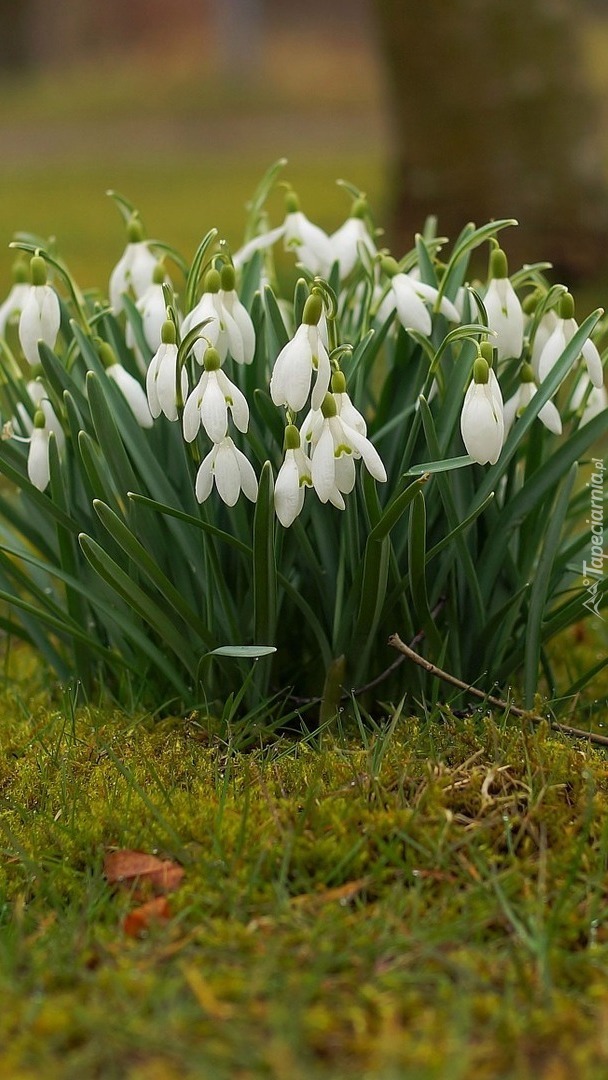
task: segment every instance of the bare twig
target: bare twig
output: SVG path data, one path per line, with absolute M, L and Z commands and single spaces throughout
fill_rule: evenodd
M 503 710 L 507 710 L 512 714 L 526 719 L 534 723 L 547 722 L 551 728 L 577 738 L 582 738 L 594 744 L 608 746 L 608 737 L 573 727 L 517 707 L 507 701 L 490 695 L 444 671 L 421 656 L 401 640 L 398 634 L 392 634 L 388 640 L 388 644 L 394 648 L 405 658 L 409 659 L 433 676 L 478 698 L 491 707 Z

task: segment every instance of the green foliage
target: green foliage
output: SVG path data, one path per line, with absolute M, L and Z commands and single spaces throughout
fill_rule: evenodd
M 108 373 L 108 346 L 126 377 L 140 386 L 153 351 L 142 320 L 142 296 L 130 290 L 121 312 L 109 309 L 103 291 L 82 293 L 61 261 L 34 237 L 21 236 L 16 247 L 44 254 L 61 298 L 61 330 L 57 343 L 39 343 L 42 393 L 57 417 L 58 431 L 48 439 L 49 486 L 28 480 L 28 422 L 34 416 L 28 370 L 10 326 L 5 345 L 1 405 L 21 440 L 7 437 L 0 446 L 0 470 L 8 482 L 1 506 L 0 597 L 8 604 L 2 622 L 9 632 L 36 644 L 62 680 L 73 675 L 89 695 L 99 686 L 125 704 L 135 700 L 181 711 L 204 704 L 209 713 L 218 713 L 237 683 L 243 710 L 270 699 L 278 714 L 331 693 L 331 702 L 381 676 L 392 664 L 385 641 L 395 631 L 407 640 L 422 632 L 422 652 L 457 677 L 484 685 L 522 683 L 527 707 L 532 707 L 542 669 L 553 697 L 557 691 L 548 649 L 552 636 L 587 615 L 582 574 L 588 507 L 576 470 L 587 471 L 592 448 L 606 428 L 606 411 L 588 421 L 573 397 L 581 376 L 579 358 L 601 312 L 574 330 L 489 467 L 464 454 L 459 423 L 464 395 L 479 348 L 495 337 L 478 288 L 463 291 L 471 253 L 512 223 L 507 220 L 465 229 L 446 259 L 430 227 L 402 261 L 408 287 L 424 296 L 430 332 L 404 328 L 385 304 L 392 285 L 388 260 L 375 256 L 372 238 L 359 243 L 354 269 L 342 274 L 338 254 L 323 278 L 308 268 L 305 242 L 294 247 L 304 264 L 291 297 L 278 287 L 272 253 L 256 237 L 278 163 L 251 202 L 250 253 L 235 262 L 256 337 L 252 364 L 226 363 L 225 370 L 250 403 L 248 431 L 228 431 L 258 473 L 257 499 L 224 506 L 216 489 L 199 505 L 193 486 L 211 442 L 202 430 L 186 445 L 178 424 L 161 415 L 151 427 L 140 427 L 128 394 Z M 284 427 L 297 421 L 291 405 L 283 417 L 268 395 L 268 384 L 277 356 L 291 339 L 312 294 L 323 298 L 332 373 L 340 373 L 387 471 L 388 484 L 378 483 L 358 460 L 356 483 L 342 511 L 308 490 L 302 511 L 286 529 L 274 517 Z M 189 311 L 197 304 L 209 268 L 230 268 L 231 256 L 212 228 L 197 249 L 191 268 L 177 252 L 170 257 L 182 280 L 164 286 L 168 314 L 176 319 L 182 293 Z M 534 290 L 543 298 L 529 323 L 521 360 L 530 359 L 542 317 L 554 317 L 564 289 L 550 289 L 542 268 L 532 267 L 514 276 L 521 294 Z M 206 310 L 181 343 L 178 356 L 193 389 L 202 373 L 192 351 L 215 318 Z M 387 698 L 408 690 L 432 700 L 429 676 L 403 669 L 380 689 Z M 540 425 L 538 415 L 555 397 L 563 413 L 564 433 L 560 438 Z M 519 386 L 518 356 L 498 369 L 506 396 Z M 130 203 L 113 194 L 129 226 L 138 218 Z M 457 301 L 463 308 L 462 324 L 451 330 L 447 321 Z M 608 599 L 604 579 L 599 586 L 596 616 Z M 167 244 L 151 241 L 147 250 L 172 255 Z

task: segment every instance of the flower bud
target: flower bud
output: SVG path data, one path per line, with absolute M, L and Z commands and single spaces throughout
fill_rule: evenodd
M 335 371 L 332 376 L 331 387 L 332 392 L 338 394 L 344 394 L 346 391 L 346 379 L 342 371 Z
M 42 286 L 47 284 L 47 274 L 46 263 L 43 257 L 35 254 L 30 261 L 30 269 L 32 284 L 35 286 Z
M 221 271 L 220 277 L 222 290 L 227 291 L 232 291 L 235 289 L 236 281 L 236 274 L 234 268 L 231 264 L 224 264 Z
M 314 291 L 308 298 L 305 304 L 302 319 L 303 324 L 312 326 L 318 324 L 323 311 L 323 301 L 321 295 Z
M 495 248 L 491 253 L 490 257 L 489 278 L 500 279 L 508 277 L 508 264 L 505 252 L 500 248 Z

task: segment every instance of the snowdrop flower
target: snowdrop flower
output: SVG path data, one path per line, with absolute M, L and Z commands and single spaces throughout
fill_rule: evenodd
M 310 441 L 312 446 L 311 463 L 311 474 L 313 486 L 321 502 L 329 501 L 341 510 L 346 507 L 342 495 L 351 492 L 355 482 L 354 458 L 361 457 L 370 474 L 381 483 L 387 480 L 386 471 L 378 453 L 370 441 L 358 431 L 348 425 L 338 414 L 335 398 L 332 393 L 326 393 L 320 412 L 312 412 L 302 429 L 302 438 Z
M 238 268 L 245 264 L 256 252 L 272 246 L 278 239 L 283 238 L 285 249 L 294 251 L 298 262 L 312 273 L 327 276 L 331 268 L 333 260 L 332 244 L 327 234 L 308 219 L 300 209 L 298 198 L 293 191 L 288 191 L 286 198 L 286 215 L 282 225 L 259 235 L 250 241 L 236 253 L 233 260 L 234 266 Z
M 530 361 L 536 378 L 539 379 L 539 361 L 546 344 L 559 322 L 558 316 L 554 310 L 549 310 L 543 314 L 537 326 L 532 343 L 532 348 Z M 528 305 L 525 303 L 526 311 Z M 534 295 L 531 301 L 534 302 Z
M 354 201 L 350 216 L 338 230 L 331 235 L 330 240 L 332 251 L 332 262 L 338 261 L 341 281 L 346 279 L 352 271 L 360 259 L 359 250 L 359 244 L 368 251 L 372 259 L 376 256 L 377 250 L 373 240 L 363 220 L 367 212 L 367 203 L 362 197 Z
M 574 410 L 578 410 L 586 396 L 586 401 L 579 424 L 581 427 L 608 409 L 608 394 L 604 386 L 598 387 L 593 385 L 587 375 L 584 372 L 573 393 L 571 404 Z
M 255 332 L 251 316 L 240 300 L 235 288 L 235 272 L 233 266 L 227 264 L 222 267 L 220 278 L 221 286 L 218 296 L 218 308 L 220 315 L 220 320 L 224 325 L 227 337 L 228 351 L 236 362 L 242 364 L 250 364 L 253 360 L 255 349 Z
M 195 342 L 192 351 L 197 361 L 202 365 L 205 351 L 208 347 L 213 347 L 218 351 L 222 364 L 225 359 L 228 351 L 228 336 L 225 323 L 225 317 L 219 295 L 221 284 L 221 278 L 218 270 L 212 269 L 207 272 L 204 283 L 204 290 L 199 301 L 195 306 L 185 317 L 182 323 L 181 330 L 182 339 L 199 324 L 205 324 L 201 327 L 199 339 Z
M 329 386 L 331 371 L 329 357 L 321 336 L 318 324 L 323 310 L 323 303 L 320 295 L 313 292 L 308 298 L 304 307 L 302 323 L 291 340 L 282 349 L 275 362 L 270 383 L 270 394 L 275 405 L 286 405 L 295 413 L 301 410 L 306 403 L 310 390 L 313 368 L 318 372 L 312 394 L 311 403 L 313 410 L 319 409 Z
M 123 254 L 111 273 L 109 285 L 109 296 L 113 313 L 118 314 L 123 308 L 123 294 L 132 291 L 136 300 L 141 298 L 153 281 L 157 261 L 144 238 L 143 229 L 137 216 L 133 214 L 127 229 L 128 242 Z
M 524 316 L 521 304 L 508 276 L 508 268 L 506 256 L 500 248 L 492 252 L 490 263 L 491 279 L 484 298 L 484 303 L 488 317 L 488 326 L 496 335 L 492 342 L 497 351 L 498 363 L 503 360 L 520 357 L 523 349 L 524 325 Z
M 137 422 L 142 428 L 150 428 L 153 424 L 153 418 L 148 405 L 146 394 L 138 381 L 117 361 L 113 350 L 109 344 L 102 342 L 99 348 L 99 354 L 107 376 L 118 386 Z
M 207 348 L 204 358 L 205 370 L 199 382 L 190 395 L 185 405 L 183 417 L 183 429 L 184 437 L 187 442 L 192 442 L 196 436 L 201 423 L 209 437 L 214 443 L 220 443 L 226 438 L 229 408 L 235 425 L 241 432 L 246 432 L 249 421 L 249 409 L 246 399 L 238 387 L 230 381 L 221 368 L 221 360 L 216 348 Z
M 35 412 L 33 429 L 31 435 L 27 463 L 27 472 L 31 483 L 40 491 L 44 491 L 48 485 L 50 480 L 49 447 L 50 430 L 47 425 L 44 412 L 40 409 Z
M 26 264 L 20 259 L 13 268 L 14 283 L 11 288 L 8 295 L 0 307 L 0 337 L 5 337 L 8 325 L 20 315 L 30 291 L 30 287 Z
M 462 438 L 469 455 L 480 464 L 495 464 L 502 449 L 504 438 L 504 424 L 502 395 L 495 374 L 484 357 L 480 354 L 475 361 L 473 369 L 473 377 L 465 396 L 460 422 Z
M 312 486 L 312 480 L 310 462 L 301 445 L 301 437 L 297 428 L 290 424 L 285 430 L 285 457 L 277 476 L 274 492 L 275 511 L 280 522 L 286 529 L 290 526 L 301 511 L 303 506 L 306 486 Z
M 571 294 L 567 293 L 561 298 L 557 323 L 538 357 L 538 376 L 540 381 L 545 379 L 567 346 L 578 329 L 578 325 L 574 317 L 574 302 Z M 590 380 L 597 389 L 603 386 L 603 372 L 601 358 L 597 348 L 592 340 L 588 337 L 583 346 L 581 352 Z
M 533 369 L 529 364 L 523 364 L 521 374 L 521 383 L 515 394 L 504 404 L 503 413 L 505 434 L 509 431 L 516 418 L 520 416 L 538 390 L 535 384 Z M 557 435 L 562 435 L 562 425 L 559 413 L 553 402 L 549 401 L 539 411 L 538 417 L 547 429 Z
M 162 412 L 171 422 L 178 419 L 177 398 L 177 370 L 178 350 L 175 324 L 168 320 L 163 323 L 161 334 L 161 343 L 151 361 L 146 374 L 146 389 L 148 404 L 152 417 L 156 419 Z M 181 405 L 186 398 L 188 391 L 188 379 L 186 369 L 181 367 Z
M 47 390 L 40 379 L 33 379 L 26 384 L 26 389 L 32 403 L 43 412 L 48 432 L 54 434 L 58 448 L 61 452 L 65 446 L 65 437 L 63 429 L 59 420 L 47 395 Z M 25 427 L 31 431 L 33 427 L 26 411 L 20 403 L 17 407 Z
M 437 289 L 417 279 L 411 274 L 401 273 L 395 260 L 386 256 L 382 261 L 382 267 L 391 279 L 391 283 L 388 295 L 389 299 L 381 307 L 384 313 L 388 313 L 389 303 L 397 312 L 398 320 L 405 329 L 413 329 L 426 336 L 430 336 L 432 329 L 431 315 L 425 304 L 426 300 L 435 305 L 440 295 Z M 438 311 L 451 321 L 460 322 L 460 317 L 456 308 L 447 298 L 441 297 Z
M 241 489 L 249 501 L 256 502 L 258 487 L 254 470 L 247 458 L 234 444 L 229 435 L 220 442 L 214 444 L 210 452 L 200 465 L 195 482 L 195 491 L 197 500 L 202 503 L 207 499 L 211 492 L 214 480 L 221 499 L 229 506 L 236 505 Z
M 36 255 L 31 260 L 30 266 L 33 284 L 29 288 L 19 319 L 18 335 L 24 355 L 33 367 L 40 363 L 38 347 L 39 341 L 43 341 L 52 349 L 55 345 L 60 326 L 61 313 L 59 299 L 52 287 L 47 284 L 46 264 L 42 257 Z

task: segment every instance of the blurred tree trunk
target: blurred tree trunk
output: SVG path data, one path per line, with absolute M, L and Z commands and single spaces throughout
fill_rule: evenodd
M 594 128 L 595 112 L 584 73 L 579 37 L 581 10 L 566 0 L 439 0 L 374 0 L 389 87 L 394 135 L 394 236 L 401 242 L 409 240 L 428 214 L 438 214 L 440 233 L 453 239 L 469 219 L 479 224 L 492 218 L 515 216 L 523 227 L 504 236 L 507 249 L 515 259 L 551 259 L 559 271 L 575 276 L 589 275 L 607 262 L 608 212 L 607 188 Z
M 31 29 L 32 22 L 31 3 L 27 0 L 20 0 L 16 3 L 12 0 L 0 0 L 0 72 L 12 74 L 21 72 L 29 68 L 33 60 Z

